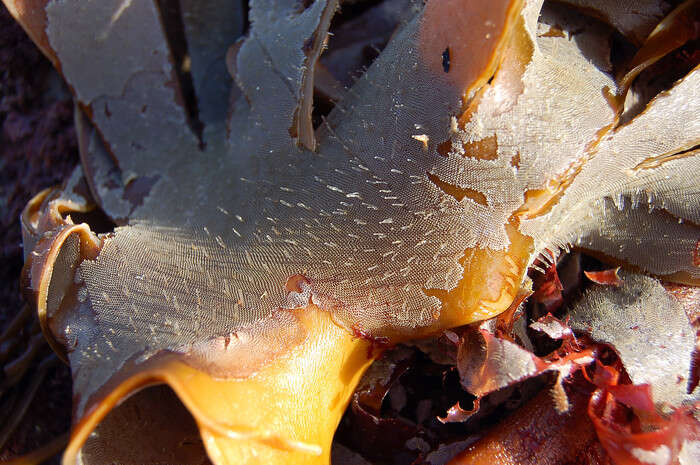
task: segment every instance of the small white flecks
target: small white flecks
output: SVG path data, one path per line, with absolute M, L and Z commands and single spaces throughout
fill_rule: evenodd
M 280 204 L 281 204 L 287 207 L 292 208 L 295 206 L 284 200 L 281 199 L 279 200 Z
M 422 143 L 423 144 L 423 148 L 426 152 L 428 150 L 429 136 L 425 134 L 421 134 L 417 135 L 412 135 L 412 138 Z
M 359 219 L 355 219 L 353 220 L 356 224 L 361 225 L 367 225 L 367 222 L 363 220 Z
M 652 465 L 668 465 L 671 460 L 671 451 L 667 446 L 662 445 L 653 450 L 648 450 L 640 448 L 634 448 L 631 450 L 631 454 L 640 461 Z
M 80 287 L 77 294 L 78 299 L 80 302 L 84 302 L 86 301 L 88 296 L 88 292 L 86 287 Z
M 304 204 L 305 203 L 299 202 L 298 201 L 297 206 L 311 212 L 311 208 Z
M 367 268 L 367 271 L 373 271 L 379 268 L 379 265 L 374 265 L 372 266 Z
M 360 239 L 360 236 L 353 234 L 348 234 L 348 237 L 355 239 Z
M 329 185 L 325 186 L 330 190 L 335 192 L 344 193 L 341 189 L 335 186 Z
M 226 249 L 226 246 L 221 236 L 217 235 L 215 238 L 216 241 L 218 245 L 224 249 Z
M 454 116 L 452 116 L 450 122 L 450 131 L 453 133 L 457 133 L 458 131 L 458 122 L 456 117 Z
M 203 227 L 204 232 L 208 235 L 206 236 L 210 236 L 210 233 L 207 227 Z
M 347 199 L 348 198 L 355 198 L 362 199 L 362 198 L 359 192 L 353 192 L 346 194 Z
M 235 215 L 235 217 L 238 221 L 242 223 L 244 222 L 243 218 L 239 215 Z
M 110 33 L 115 23 L 117 22 L 124 12 L 127 9 L 131 6 L 132 0 L 124 0 L 118 7 L 113 14 L 108 25 L 102 33 L 98 36 L 98 40 L 102 41 L 106 40 Z
M 280 186 L 279 189 L 286 192 L 294 192 L 294 190 L 288 187 L 284 186 Z
M 394 222 L 393 218 L 387 218 L 383 220 L 378 224 L 392 224 Z
M 403 174 L 403 171 L 396 169 L 393 168 L 389 171 L 396 174 Z
M 229 212 L 223 208 L 219 206 L 217 206 L 217 209 L 221 212 L 226 215 L 229 215 Z
M 239 237 L 242 237 L 240 233 L 234 228 L 232 228 L 232 230 L 234 233 L 235 234 Z

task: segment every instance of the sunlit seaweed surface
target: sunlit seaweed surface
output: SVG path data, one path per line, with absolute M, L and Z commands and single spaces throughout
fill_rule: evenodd
M 44 193 L 29 205 L 23 217 L 28 272 L 43 331 L 54 349 L 71 363 L 74 385 L 74 430 L 63 463 L 101 463 L 100 441 L 107 441 L 113 418 L 90 433 L 120 399 L 152 383 L 167 382 L 196 419 L 210 459 L 216 463 L 327 463 L 333 432 L 359 377 L 379 351 L 371 349 L 499 315 L 528 284 L 526 271 L 544 251 L 578 246 L 669 280 L 699 284 L 700 193 L 698 145 L 700 141 L 700 73 L 695 67 L 649 101 L 632 83 L 636 75 L 692 38 L 684 19 L 698 14 L 694 1 L 683 4 L 684 14 L 650 13 L 630 23 L 606 25 L 556 3 L 542 8 L 542 1 L 458 1 L 407 2 L 391 40 L 365 73 L 347 90 L 338 85 L 333 109 L 316 128 L 312 123 L 314 88 L 321 88 L 320 60 L 338 1 L 252 0 L 248 13 L 250 28 L 242 40 L 245 10 L 238 1 L 46 1 L 31 9 L 24 1 L 4 1 L 65 78 L 75 95 L 82 166 L 61 190 Z M 610 61 L 612 34 L 621 34 L 640 47 L 627 74 L 616 76 Z M 99 207 L 119 227 L 100 235 L 72 219 Z M 581 2 L 604 18 L 616 14 L 592 2 Z

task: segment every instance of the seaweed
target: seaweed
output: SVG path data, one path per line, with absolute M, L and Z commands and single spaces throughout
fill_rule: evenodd
M 676 19 L 695 3 L 648 13 L 662 26 L 678 26 L 679 34 L 652 33 L 639 43 L 648 26 L 627 28 L 573 12 L 566 5 L 529 1 L 470 2 L 455 0 L 386 3 L 388 24 L 377 36 L 391 38 L 356 80 L 343 86 L 348 71 L 322 59 L 326 47 L 339 63 L 354 52 L 328 35 L 341 4 L 336 0 L 298 1 L 100 1 L 57 0 L 33 2 L 4 1 L 63 76 L 73 93 L 81 164 L 62 187 L 42 193 L 28 205 L 22 217 L 28 295 L 36 307 L 39 327 L 58 356 L 71 364 L 74 393 L 74 425 L 63 463 L 102 463 L 104 444 L 137 415 L 128 409 L 155 410 L 154 425 L 172 402 L 157 406 L 152 383 L 166 383 L 195 419 L 209 459 L 215 463 L 328 463 L 335 430 L 365 369 L 389 347 L 467 324 L 465 345 L 457 362 L 463 386 L 478 398 L 546 372 L 557 371 L 557 410 L 568 410 L 564 380 L 601 354 L 595 330 L 587 347 L 579 347 L 567 336 L 561 349 L 543 358 L 530 353 L 513 334 L 518 306 L 533 291 L 528 272 L 556 261 L 557 255 L 573 246 L 671 282 L 697 286 L 700 212 L 698 63 L 686 60 L 686 74 L 666 88 L 645 84 L 661 62 L 695 39 Z M 633 37 L 638 51 L 624 76 L 615 76 L 612 49 L 619 35 Z M 555 293 L 535 291 L 533 299 L 558 310 L 565 298 L 551 277 Z M 139 451 L 140 434 L 123 440 L 122 451 Z M 182 427 L 180 445 L 189 451 L 191 428 Z M 558 324 L 545 318 L 537 327 L 552 335 Z M 98 225 L 101 214 L 114 226 L 103 232 Z M 593 1 L 587 8 L 608 14 Z

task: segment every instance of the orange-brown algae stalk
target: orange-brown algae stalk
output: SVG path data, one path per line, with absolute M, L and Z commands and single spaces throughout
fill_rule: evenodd
M 126 380 L 110 392 L 75 428 L 63 460 L 64 465 L 80 463 L 81 449 L 103 417 L 128 395 L 149 384 L 165 383 L 172 388 L 197 422 L 209 458 L 216 464 L 329 464 L 333 434 L 360 377 L 372 360 L 368 355 L 370 343 L 355 337 L 335 324 L 328 313 L 311 305 L 296 311 L 309 336 L 304 342 L 248 378 L 240 379 L 218 379 L 203 371 L 177 360 L 166 360 Z
M 483 248 L 476 248 L 467 250 L 462 260 L 464 274 L 457 287 L 451 291 L 427 290 L 427 294 L 437 296 L 442 302 L 442 311 L 437 324 L 441 329 L 459 326 L 494 317 L 509 308 L 522 286 L 529 260 L 533 252 L 533 243 L 532 239 L 518 232 L 516 226 L 510 222 L 506 227 L 511 243 L 507 250 L 500 251 Z

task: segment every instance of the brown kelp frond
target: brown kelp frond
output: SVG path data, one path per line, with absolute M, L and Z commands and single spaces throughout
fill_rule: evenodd
M 583 13 L 601 19 L 615 28 L 635 45 L 640 46 L 663 18 L 672 8 L 672 2 L 651 0 L 624 0 L 613 2 L 605 0 L 556 0 L 578 9 Z

